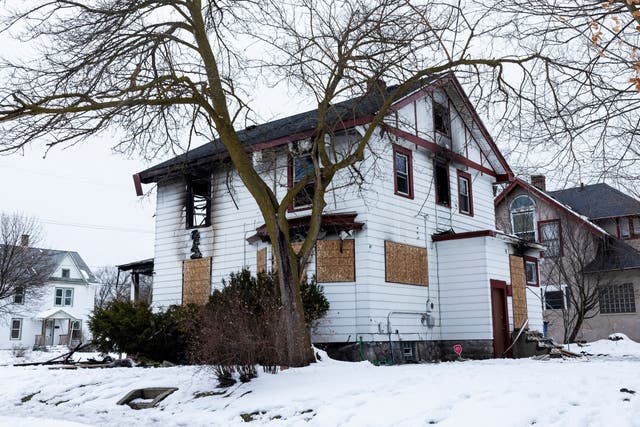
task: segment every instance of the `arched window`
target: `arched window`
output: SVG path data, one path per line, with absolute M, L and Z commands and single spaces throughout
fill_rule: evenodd
M 520 195 L 513 200 L 510 206 L 510 210 L 512 230 L 514 234 L 523 239 L 530 241 L 536 241 L 535 222 L 535 203 L 528 195 Z

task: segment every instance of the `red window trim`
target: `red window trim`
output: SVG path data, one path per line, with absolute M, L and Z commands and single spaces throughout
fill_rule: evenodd
M 620 217 L 616 218 L 616 225 L 617 237 L 620 239 L 625 240 L 640 239 L 640 230 L 635 230 L 633 224 L 633 220 L 634 216 L 629 216 L 625 217 Z M 620 221 L 624 220 L 628 221 L 629 235 L 628 237 L 624 238 L 621 236 L 621 232 Z
M 433 171 L 434 175 L 435 193 L 436 204 L 442 206 L 446 207 L 450 209 L 451 207 L 451 184 L 450 180 L 449 161 L 441 162 L 437 160 L 434 160 L 434 167 Z M 449 203 L 447 204 L 440 201 L 438 195 L 438 183 L 436 169 L 439 165 L 445 167 L 447 174 L 447 181 L 449 197 Z
M 458 201 L 459 213 L 473 217 L 474 216 L 473 199 L 472 182 L 472 178 L 470 174 L 461 170 L 457 170 L 457 175 Z M 469 208 L 469 212 L 463 212 L 461 209 L 461 203 L 462 195 L 460 191 L 460 178 L 466 179 L 468 184 L 467 189 L 468 187 Z
M 394 190 L 394 194 L 403 197 L 411 199 L 415 198 L 414 197 L 413 181 L 412 160 L 412 151 L 409 149 L 401 146 L 397 144 L 392 144 L 393 150 L 393 170 Z M 408 184 L 409 194 L 402 193 L 398 191 L 397 181 L 396 158 L 396 153 L 407 156 L 408 162 L 407 166 L 408 170 Z
M 541 225 L 549 223 L 558 223 L 559 243 L 560 246 L 559 251 L 559 257 L 564 256 L 563 245 L 562 225 L 560 219 L 552 219 L 550 220 L 546 220 L 538 221 L 537 225 L 538 237 L 538 243 L 542 243 Z M 545 258 L 543 250 L 540 254 L 541 258 Z M 545 257 L 548 258 L 556 258 L 554 257 Z
M 523 256 L 524 260 L 525 266 L 524 264 L 525 272 L 525 285 L 528 286 L 536 287 L 540 287 L 540 275 L 538 259 L 534 257 L 527 256 Z M 529 283 L 526 279 L 526 262 L 531 262 L 535 264 L 536 272 L 536 282 L 535 284 L 531 283 Z
M 293 155 L 289 152 L 287 159 L 287 189 L 291 189 L 293 185 Z M 294 200 L 289 205 L 287 209 L 288 212 L 297 212 L 304 211 L 312 209 L 312 205 L 301 207 L 294 207 Z

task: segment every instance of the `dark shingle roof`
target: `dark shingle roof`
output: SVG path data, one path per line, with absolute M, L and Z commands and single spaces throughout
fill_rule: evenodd
M 556 191 L 546 192 L 556 199 L 569 206 L 575 211 L 592 219 L 616 217 L 632 215 L 640 215 L 640 201 L 635 199 L 604 183 L 596 184 Z
M 317 109 L 315 109 L 247 128 L 238 132 L 238 136 L 242 144 L 247 147 L 265 142 L 277 140 L 286 137 L 311 131 L 317 127 L 318 121 Z M 385 100 L 399 85 L 387 86 L 384 92 L 378 91 L 354 98 L 335 104 L 330 110 L 327 116 L 327 122 L 331 125 L 336 125 L 347 121 L 356 120 L 376 113 Z M 203 145 L 138 173 L 143 183 L 154 182 L 157 176 L 180 169 L 204 159 L 214 159 L 226 157 L 226 151 L 219 138 L 211 142 Z M 414 85 L 406 91 L 406 95 L 438 78 L 432 77 Z
M 69 255 L 78 268 L 86 273 L 86 275 L 81 273 L 87 282 L 95 283 L 99 282 L 97 278 L 82 258 L 77 252 L 60 250 L 45 249 L 28 247 L 25 256 L 35 261 L 34 262 L 33 268 L 37 270 L 39 275 L 50 277 L 54 274 L 57 268 L 67 255 Z M 6 245 L 0 245 L 0 252 L 5 250 Z M 57 277 L 54 279 L 65 280 L 70 280 Z
M 600 242 L 595 259 L 585 267 L 585 272 L 590 273 L 604 271 L 608 271 L 632 269 L 640 269 L 640 252 L 618 239 L 612 238 L 608 238 Z

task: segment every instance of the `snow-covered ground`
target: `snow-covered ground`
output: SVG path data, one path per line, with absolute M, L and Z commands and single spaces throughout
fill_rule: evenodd
M 275 375 L 262 373 L 250 383 L 238 384 L 227 389 L 217 389 L 211 371 L 201 367 L 130 368 L 58 370 L 41 367 L 0 366 L 0 426 L 120 426 L 124 425 L 191 426 L 233 426 L 256 425 L 293 426 L 532 426 L 640 426 L 640 344 L 625 342 L 625 349 L 612 355 L 566 360 L 498 360 L 378 367 L 365 362 L 353 363 L 332 361 L 327 358 L 307 368 L 285 370 Z M 157 386 L 180 388 L 155 408 L 136 411 L 115 403 L 129 391 L 136 388 Z M 597 350 L 598 354 L 612 354 L 611 348 L 621 350 L 621 341 L 597 343 L 606 351 Z M 639 392 L 634 394 L 620 389 Z

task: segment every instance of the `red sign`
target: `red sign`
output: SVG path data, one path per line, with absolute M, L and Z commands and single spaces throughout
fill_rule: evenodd
M 454 352 L 459 356 L 461 355 L 462 351 L 462 345 L 458 344 L 457 344 L 453 346 L 453 348 Z

